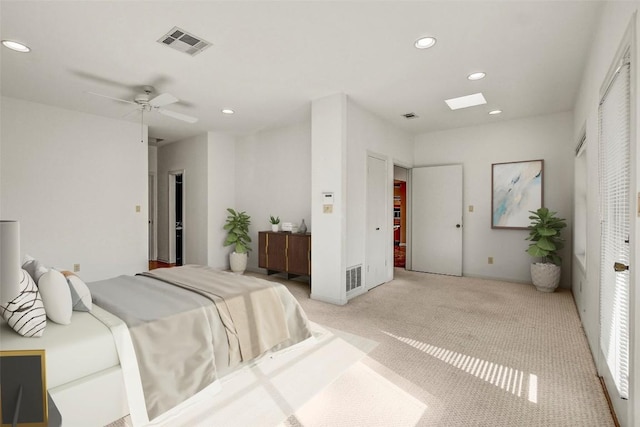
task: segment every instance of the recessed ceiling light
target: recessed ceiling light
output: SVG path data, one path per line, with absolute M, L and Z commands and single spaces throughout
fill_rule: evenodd
M 416 48 L 421 49 L 426 49 L 431 47 L 435 45 L 436 43 L 436 39 L 432 37 L 424 37 L 417 40 L 416 40 L 414 44 Z
M 25 53 L 29 52 L 31 49 L 27 46 L 21 43 L 15 41 L 7 40 L 3 40 L 2 43 L 4 46 L 15 51 Z
M 502 110 L 496 109 L 497 110 L 493 110 L 488 113 L 490 115 L 497 115 L 502 113 Z
M 230 109 L 224 109 L 220 111 L 224 114 L 230 115 L 235 113 L 234 110 Z
M 479 105 L 486 104 L 486 100 L 482 93 L 478 93 L 470 95 L 456 98 L 445 100 L 445 101 L 451 110 L 455 110 Z
M 467 80 L 473 80 L 471 81 L 479 80 L 485 77 L 486 75 L 486 73 L 482 72 L 476 72 L 469 74 L 467 78 L 469 79 Z

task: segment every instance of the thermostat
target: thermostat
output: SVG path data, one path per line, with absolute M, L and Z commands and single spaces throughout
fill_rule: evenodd
M 324 193 L 323 194 L 323 205 L 333 205 L 334 203 L 334 193 L 330 192 L 326 192 Z

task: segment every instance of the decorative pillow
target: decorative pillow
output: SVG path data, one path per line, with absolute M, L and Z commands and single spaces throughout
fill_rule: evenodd
M 25 255 L 24 260 L 22 267 L 33 279 L 37 285 L 38 281 L 42 274 L 46 273 L 49 269 L 43 265 L 40 261 L 35 259 L 29 255 Z
M 92 299 L 90 291 L 88 287 L 81 278 L 69 271 L 60 271 L 64 275 L 69 286 L 72 302 L 72 309 L 76 311 L 82 311 L 89 312 L 92 308 Z
M 12 329 L 13 329 L 19 334 L 26 337 L 41 337 L 46 326 L 46 315 L 42 299 L 38 289 L 33 279 L 25 270 L 21 270 L 20 294 L 5 306 L 0 306 L 0 313 Z
M 47 317 L 54 322 L 65 325 L 70 324 L 72 312 L 72 303 L 70 290 L 66 280 L 62 273 L 52 269 L 41 275 L 38 281 L 38 288 L 42 297 Z

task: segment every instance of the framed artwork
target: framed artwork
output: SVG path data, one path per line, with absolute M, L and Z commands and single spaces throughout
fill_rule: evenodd
M 529 211 L 535 211 L 543 206 L 543 160 L 535 160 L 492 164 L 492 205 L 491 228 L 526 229 L 530 223 L 529 216 Z

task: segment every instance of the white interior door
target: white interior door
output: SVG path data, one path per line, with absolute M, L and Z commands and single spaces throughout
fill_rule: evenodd
M 411 197 L 412 204 L 411 227 L 411 270 L 458 276 L 462 276 L 462 211 L 463 207 L 462 186 L 462 165 L 450 165 L 448 166 L 420 167 L 411 169 L 411 180 L 412 184 Z
M 387 203 L 387 166 L 386 161 L 369 155 L 367 163 L 367 202 L 366 267 L 365 274 L 367 290 L 386 282 L 386 258 L 387 250 L 390 240 L 387 230 L 387 216 L 388 212 Z

